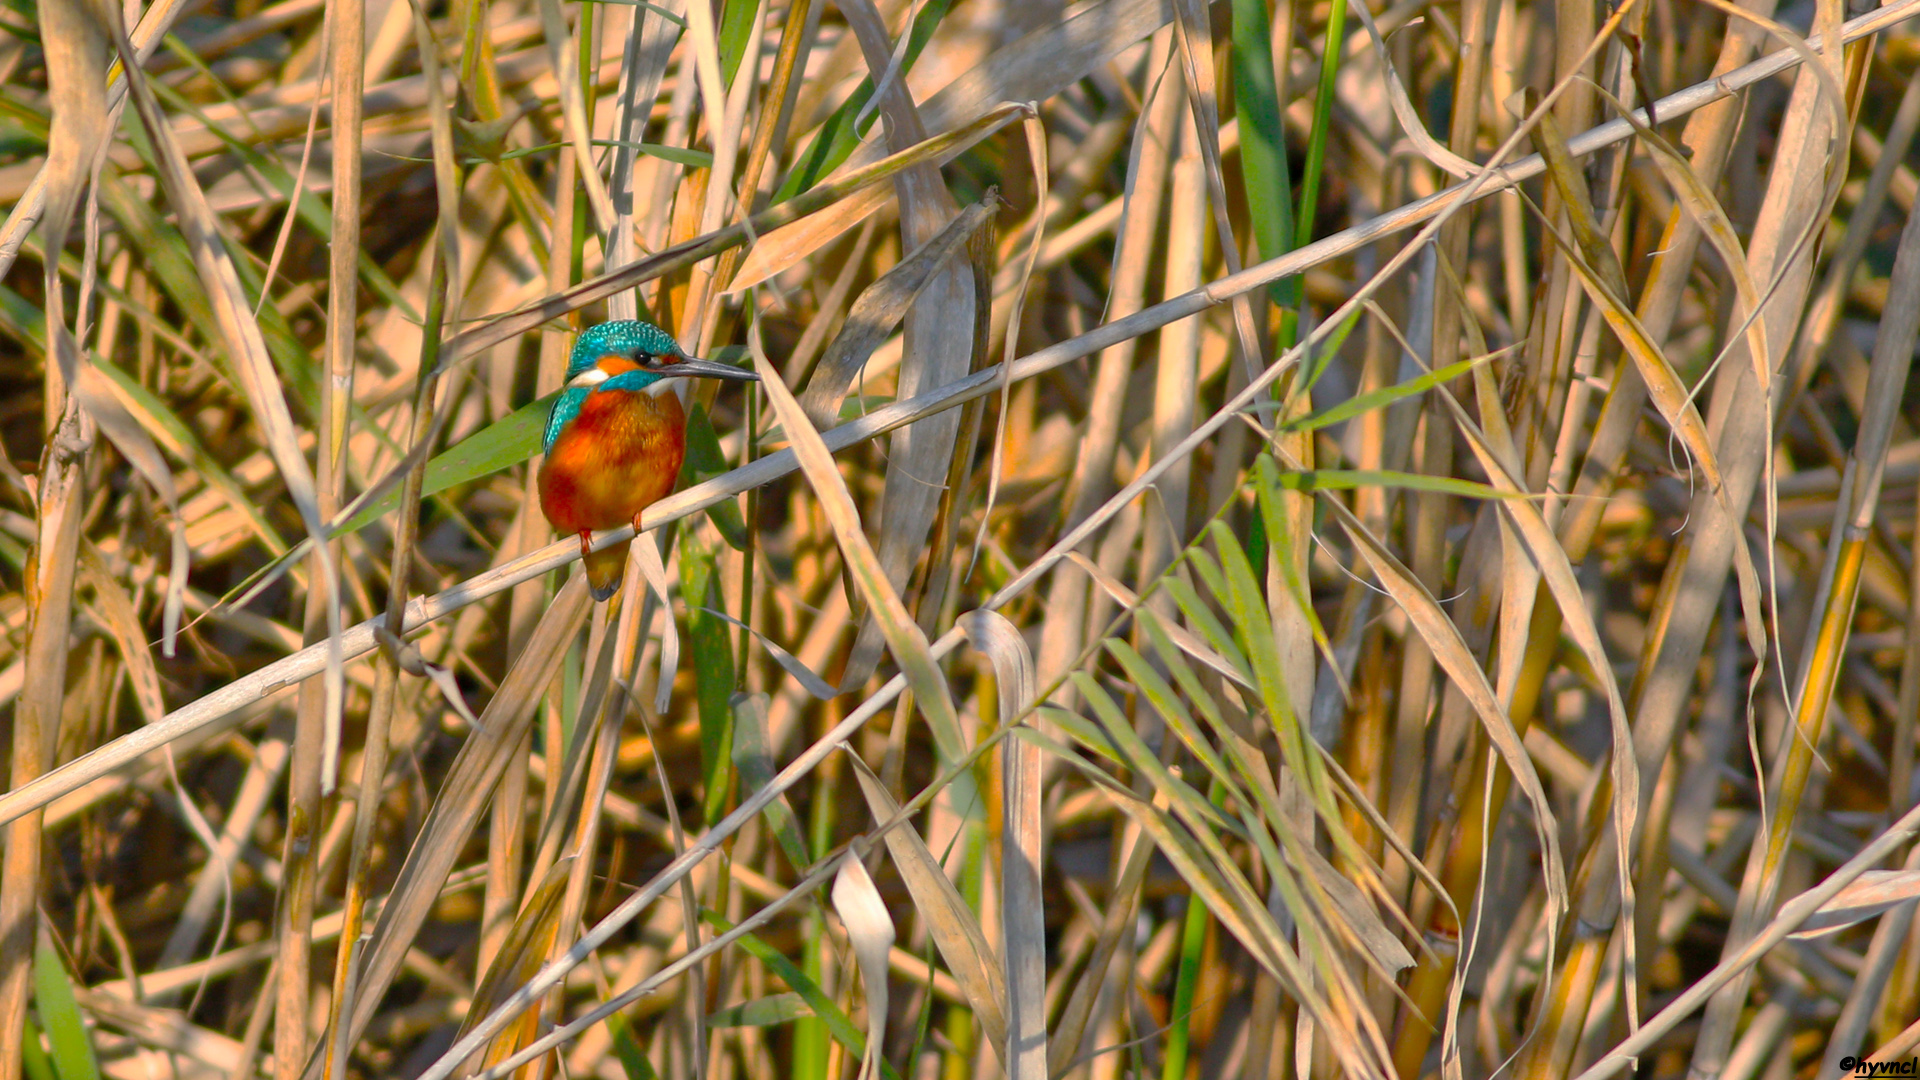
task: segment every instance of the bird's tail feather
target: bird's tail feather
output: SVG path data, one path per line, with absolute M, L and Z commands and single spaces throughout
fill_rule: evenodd
M 627 545 L 622 544 L 586 554 L 583 560 L 594 601 L 606 601 L 618 590 L 624 573 L 627 556 Z

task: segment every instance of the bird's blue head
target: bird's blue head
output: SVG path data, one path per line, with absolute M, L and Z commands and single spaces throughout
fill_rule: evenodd
M 757 381 L 758 376 L 750 371 L 685 355 L 672 336 L 650 323 L 634 319 L 600 323 L 580 333 L 570 354 L 566 387 L 554 404 L 545 433 L 544 446 L 549 452 L 562 431 L 580 412 L 589 395 L 598 392 L 643 392 L 665 379 L 680 377 L 701 377 L 740 381 Z
M 635 389 L 643 388 L 664 376 L 647 370 L 663 359 L 669 362 L 686 358 L 674 338 L 653 324 L 636 320 L 622 320 L 598 324 L 579 333 L 570 355 L 567 376 L 570 385 L 597 369 L 628 368 L 625 372 L 609 372 L 610 375 L 644 375 Z

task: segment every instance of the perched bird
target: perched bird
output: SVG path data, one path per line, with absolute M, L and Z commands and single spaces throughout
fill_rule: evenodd
M 578 534 L 594 599 L 604 602 L 618 589 L 626 557 L 624 546 L 589 552 L 592 531 L 639 523 L 641 511 L 674 489 L 685 453 L 685 414 L 668 380 L 686 376 L 757 382 L 753 372 L 685 355 L 670 335 L 644 321 L 612 321 L 594 326 L 579 334 L 570 356 L 566 386 L 553 405 L 544 434 L 545 457 L 537 480 L 542 512 L 558 531 Z

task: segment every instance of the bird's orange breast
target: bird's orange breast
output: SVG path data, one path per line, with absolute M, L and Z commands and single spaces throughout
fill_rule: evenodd
M 562 430 L 541 466 L 538 485 L 543 513 L 556 528 L 568 532 L 609 529 L 631 522 L 644 508 L 673 491 L 684 456 L 684 415 L 678 398 L 670 389 L 658 394 L 599 389 L 588 396 L 577 417 Z

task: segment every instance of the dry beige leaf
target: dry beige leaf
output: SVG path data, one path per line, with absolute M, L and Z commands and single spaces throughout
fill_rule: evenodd
M 879 186 L 866 188 L 827 208 L 757 237 L 728 290 L 732 294 L 762 283 L 799 262 L 887 204 L 892 194 Z
M 38 5 L 38 14 L 52 117 L 44 173 L 46 186 L 44 219 L 49 251 L 63 248 L 79 199 L 105 140 L 110 136 L 105 81 L 107 59 L 113 48 L 104 31 L 113 23 L 86 0 Z
M 1870 870 L 1864 872 L 1831 899 L 1822 904 L 1788 938 L 1795 940 L 1811 940 L 1821 938 L 1920 898 L 1920 870 Z
M 875 546 L 881 568 L 894 591 L 905 591 L 911 572 L 924 553 L 941 492 L 937 478 L 946 476 L 955 454 L 970 452 L 957 446 L 959 414 L 943 413 L 914 423 L 891 436 Z M 897 378 L 897 395 L 906 398 L 954 381 L 967 375 L 972 361 L 975 303 L 970 266 L 952 261 L 936 267 L 905 314 L 902 359 Z M 841 0 L 839 6 L 859 42 L 870 71 L 880 77 L 875 96 L 886 122 L 887 141 L 898 148 L 924 140 L 926 129 L 904 84 L 882 76 L 890 67 L 893 42 L 872 0 Z M 923 162 L 901 171 L 894 179 L 900 207 L 902 247 L 918 247 L 937 236 L 958 212 L 938 168 Z M 890 640 L 878 621 L 866 621 L 844 668 L 842 686 L 866 682 Z
M 1397 972 L 1414 965 L 1414 957 L 1380 917 L 1377 907 L 1360 887 L 1346 877 L 1334 865 L 1312 848 L 1303 847 L 1299 850 L 1305 857 L 1308 869 L 1342 915 L 1345 926 L 1354 932 L 1379 966 L 1388 972 Z
M 473 998 L 459 1033 L 464 1036 L 472 1024 L 491 1013 L 542 966 L 559 931 L 562 898 L 577 856 L 569 854 L 555 862 L 523 902 L 500 949 L 474 989 Z M 521 1017 L 521 1022 L 495 1036 L 482 1056 L 484 1065 L 491 1065 L 512 1055 L 538 1033 L 538 1012 L 529 1012 Z
M 1387 550 L 1338 499 L 1324 499 L 1324 504 L 1332 511 L 1378 579 L 1407 614 L 1411 624 L 1455 684 L 1461 688 L 1477 713 L 1492 745 L 1511 770 L 1536 811 L 1535 830 L 1546 866 L 1546 882 L 1554 911 L 1565 910 L 1566 887 L 1555 816 L 1533 764 L 1517 736 L 1510 718 L 1501 710 L 1497 697 L 1456 627 L 1415 575 Z
M 183 609 L 190 558 L 185 526 L 180 514 L 179 500 L 172 472 L 143 424 L 125 405 L 111 382 L 89 362 L 79 363 L 72 390 L 99 428 L 142 477 L 151 485 L 167 507 L 171 554 L 163 611 L 162 653 L 172 658 Z M 142 411 L 148 425 L 159 426 Z
M 747 241 L 751 235 L 770 231 L 844 199 L 870 185 L 877 184 L 918 163 L 943 163 L 984 139 L 1027 109 L 1025 105 L 1005 105 L 985 112 L 970 123 L 879 160 L 871 160 L 754 217 L 709 234 L 694 237 L 490 319 L 451 338 L 440 351 L 443 369 L 595 302 L 718 254 Z
M 166 712 L 160 679 L 154 659 L 131 597 L 118 580 L 111 575 L 96 548 L 84 543 L 80 550 L 78 583 L 93 587 L 99 614 L 119 648 L 126 666 L 127 675 L 144 720 L 148 725 L 159 721 Z
M 853 304 L 842 329 L 814 371 L 799 401 L 813 426 L 824 431 L 838 424 L 840 405 L 858 373 L 865 365 L 874 350 L 889 336 L 936 272 L 949 263 L 954 253 L 990 219 L 998 203 L 993 189 L 982 201 L 964 209 L 936 235 L 868 287 Z
M 368 946 L 348 1026 L 349 1043 L 358 1038 L 372 1018 L 434 903 L 468 836 L 487 807 L 510 754 L 517 753 L 534 713 L 533 707 L 547 687 L 588 613 L 590 603 L 585 577 L 576 575 L 560 590 L 463 745 L 403 865 Z M 305 1080 L 318 1080 L 324 1055 L 317 1055 L 308 1063 Z
M 665 714 L 670 703 L 672 687 L 678 668 L 680 645 L 676 622 L 671 616 L 671 586 L 655 536 L 643 534 L 634 538 L 630 549 L 644 579 L 668 615 L 662 622 L 661 650 L 659 655 L 654 708 L 657 713 Z
M 792 452 L 811 485 L 839 545 L 845 566 L 874 615 L 874 620 L 915 695 L 916 704 L 929 723 L 937 745 L 948 761 L 960 761 L 967 750 L 947 682 L 937 665 L 925 637 L 890 582 L 862 528 L 858 511 L 827 447 L 758 345 L 756 328 L 753 355 L 767 399 L 789 438 Z

